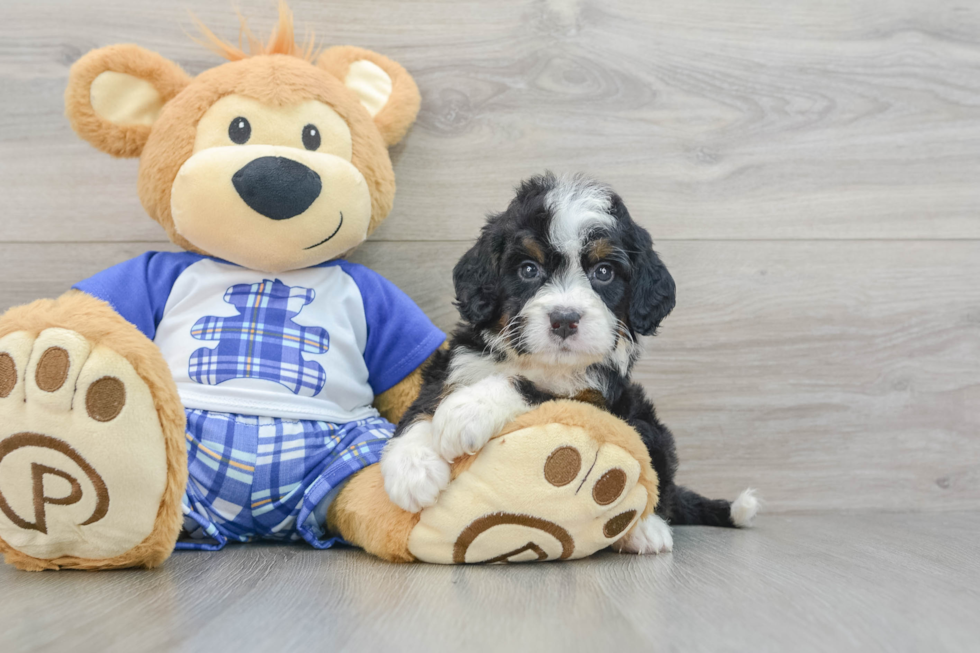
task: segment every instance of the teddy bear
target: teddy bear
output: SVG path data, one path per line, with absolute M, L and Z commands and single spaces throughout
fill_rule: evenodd
M 552 401 L 508 424 L 481 452 L 454 461 L 451 483 L 435 505 L 414 514 L 387 499 L 377 461 L 399 418 L 419 392 L 421 372 L 446 337 L 402 291 L 378 274 L 344 258 L 373 232 L 391 211 L 396 181 L 387 148 L 402 140 L 420 108 L 419 90 L 406 69 L 382 55 L 353 46 L 332 47 L 321 52 L 295 41 L 290 10 L 281 3 L 279 22 L 266 44 L 248 35 L 249 53 L 203 29 L 211 46 L 229 61 L 191 78 L 170 60 L 133 44 L 91 50 L 72 66 L 64 100 L 73 130 L 96 148 L 115 157 L 139 157 L 138 193 L 144 208 L 182 252 L 149 252 L 80 282 L 61 297 L 12 308 L 0 318 L 0 547 L 7 562 L 25 570 L 157 567 L 176 549 L 219 550 L 229 543 L 265 539 L 304 542 L 320 550 L 346 542 L 387 560 L 457 563 L 570 559 L 587 556 L 617 541 L 657 504 L 657 479 L 639 436 L 626 424 L 589 404 Z M 614 467 L 626 473 L 600 499 L 574 488 Z

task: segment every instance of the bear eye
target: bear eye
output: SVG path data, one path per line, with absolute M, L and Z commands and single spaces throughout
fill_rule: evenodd
M 302 139 L 304 147 L 308 150 L 314 151 L 318 149 L 321 143 L 321 136 L 317 127 L 312 124 L 308 124 L 303 129 Z
M 520 264 L 519 273 L 520 277 L 524 280 L 531 280 L 539 276 L 540 268 L 536 263 L 530 261 L 526 261 Z
M 251 127 L 249 121 L 245 118 L 240 116 L 233 119 L 230 124 L 228 130 L 229 139 L 236 144 L 244 144 L 249 140 L 251 133 Z
M 592 277 L 594 281 L 600 284 L 608 284 L 614 277 L 614 269 L 608 264 L 603 263 L 596 266 L 593 270 Z

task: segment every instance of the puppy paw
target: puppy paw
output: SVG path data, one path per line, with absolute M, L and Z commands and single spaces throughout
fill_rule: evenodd
M 750 526 L 753 519 L 757 513 L 760 507 L 760 502 L 756 494 L 756 490 L 750 488 L 743 491 L 731 505 L 730 512 L 731 520 L 736 527 L 742 528 Z
M 494 376 L 455 391 L 443 400 L 435 412 L 432 422 L 435 447 L 446 461 L 452 461 L 461 456 L 478 452 L 511 420 L 528 408 L 507 377 Z
M 623 553 L 650 554 L 666 553 L 672 551 L 673 541 L 670 527 L 663 519 L 655 514 L 652 514 L 642 520 L 624 537 L 613 546 L 616 550 Z
M 432 438 L 432 424 L 426 420 L 413 425 L 397 438 L 391 440 L 383 452 L 380 464 L 386 492 L 393 503 L 405 510 L 413 513 L 435 504 L 442 490 L 446 488 L 450 481 L 450 466 L 433 447 Z

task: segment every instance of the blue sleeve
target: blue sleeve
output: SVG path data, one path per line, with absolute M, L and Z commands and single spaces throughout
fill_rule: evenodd
M 410 298 L 387 279 L 365 267 L 344 261 L 341 265 L 345 272 L 352 277 L 359 289 L 363 302 L 367 327 L 367 340 L 364 356 L 369 373 L 369 383 L 377 396 L 397 384 L 420 366 L 445 341 L 445 336 Z
M 149 252 L 109 268 L 72 287 L 110 304 L 122 317 L 135 326 L 148 338 L 153 339 L 171 291 L 179 275 L 188 267 L 204 257 L 190 253 Z

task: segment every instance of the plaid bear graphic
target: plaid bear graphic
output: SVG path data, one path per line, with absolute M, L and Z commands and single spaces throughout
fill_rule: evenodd
M 224 301 L 238 308 L 240 315 L 232 317 L 203 317 L 195 323 L 191 330 L 192 337 L 199 340 L 218 341 L 218 347 L 198 349 L 192 353 L 189 364 L 189 377 L 198 383 L 216 385 L 231 379 L 242 378 L 263 379 L 281 384 L 297 395 L 313 397 L 323 389 L 326 378 L 325 370 L 316 362 L 303 360 L 301 353 L 322 354 L 329 350 L 329 334 L 324 328 L 300 326 L 292 321 L 315 297 L 315 290 L 299 287 L 290 287 L 278 280 L 273 281 L 266 279 L 259 283 L 234 285 L 225 292 Z

